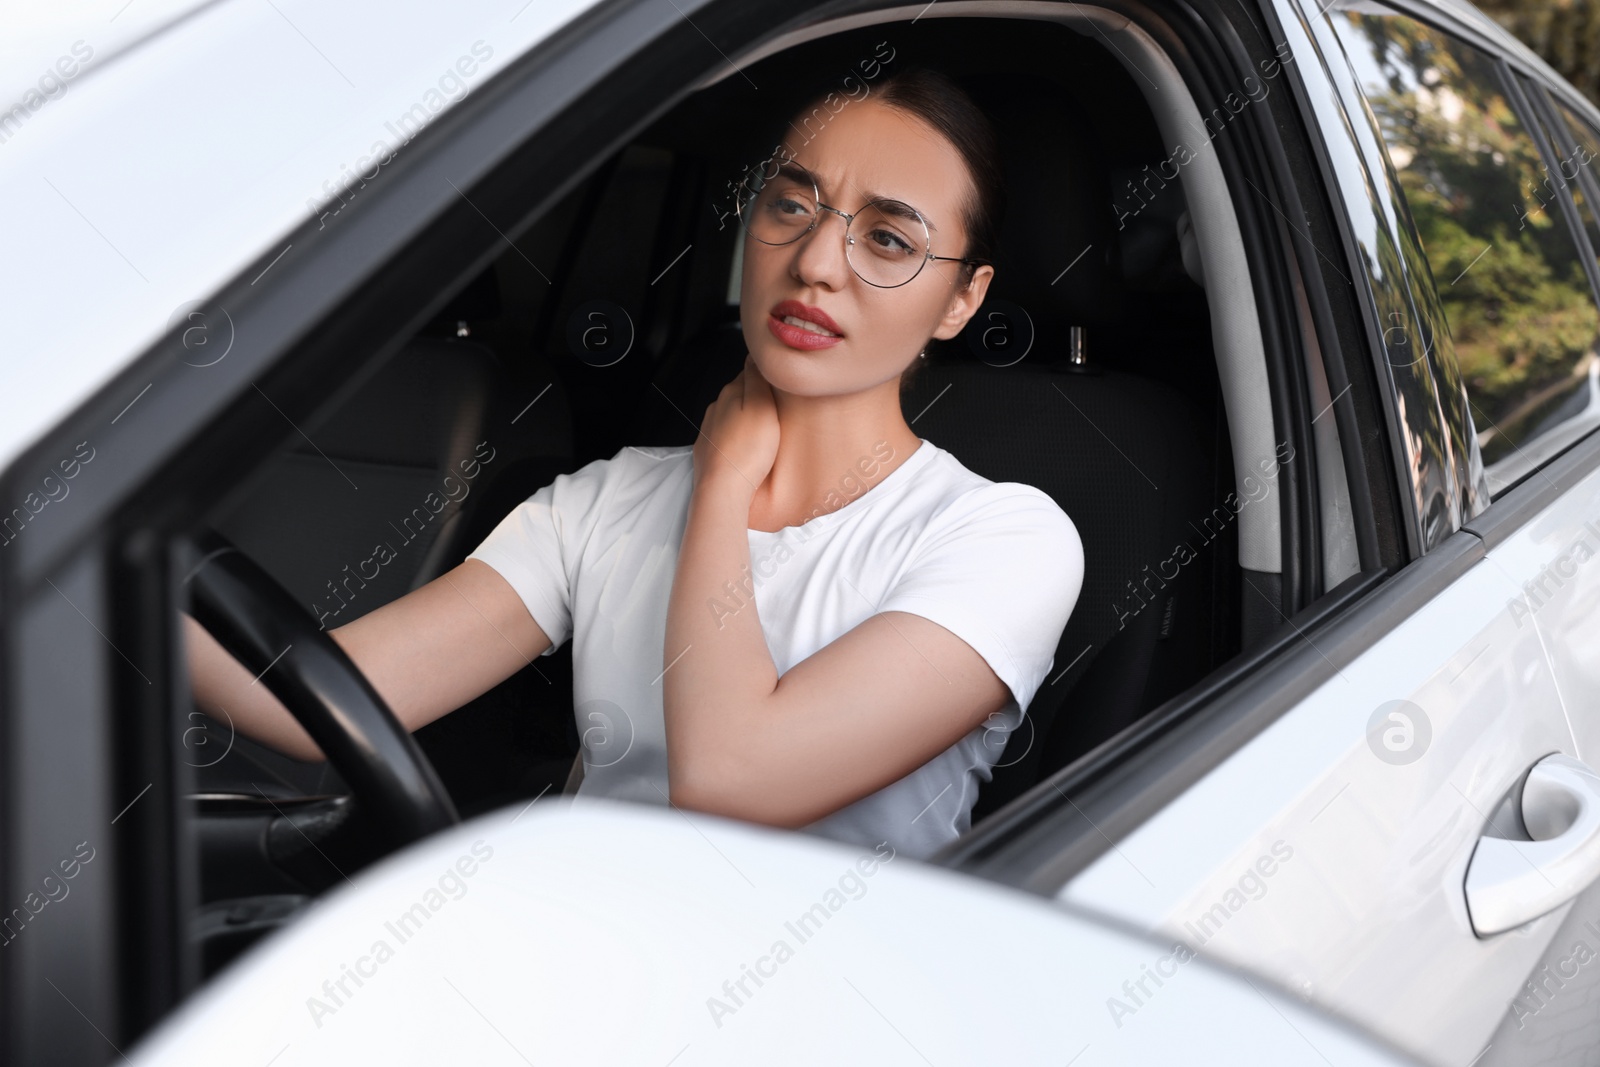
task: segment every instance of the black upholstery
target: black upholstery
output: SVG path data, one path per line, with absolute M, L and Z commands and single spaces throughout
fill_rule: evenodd
M 517 385 L 494 351 L 479 342 L 450 336 L 458 320 L 476 325 L 494 314 L 481 285 L 472 285 L 447 307 L 426 335 L 418 335 L 354 389 L 349 398 L 294 439 L 252 475 L 212 520 L 212 525 L 263 567 L 329 629 L 343 625 L 431 580 L 456 565 L 516 504 L 572 466 L 572 435 L 564 388 L 539 360 L 530 360 Z M 450 718 L 449 731 L 427 726 L 417 734 L 463 811 L 474 810 L 471 784 L 486 779 L 490 763 L 503 781 L 515 778 L 515 768 L 501 768 L 502 755 L 522 756 L 533 744 L 507 745 L 507 730 L 524 729 L 528 706 L 542 705 L 554 669 L 547 660 L 542 676 L 510 679 L 473 704 L 494 705 L 481 714 L 464 709 Z M 258 787 L 314 793 L 341 789 L 328 765 L 297 763 L 226 729 L 212 727 L 218 753 L 227 747 L 229 757 L 210 765 L 194 759 L 208 790 L 252 792 Z M 470 728 L 481 735 L 440 747 L 433 735 Z M 498 729 L 497 744 L 487 760 L 482 757 L 482 737 Z M 392 559 L 376 565 L 375 549 L 381 542 L 395 553 Z M 464 771 L 456 748 L 480 754 Z M 532 409 L 526 404 L 547 385 Z
M 699 424 L 707 408 L 717 397 L 722 387 L 739 373 L 748 352 L 739 321 L 733 317 L 670 351 L 663 359 L 654 380 L 654 387 L 641 396 L 639 414 L 630 437 L 631 445 L 688 445 L 695 441 Z M 738 308 L 729 308 L 730 315 L 736 315 Z
M 465 556 L 466 517 L 480 509 L 476 499 L 512 465 L 543 454 L 559 464 L 571 445 L 555 435 L 541 442 L 533 436 L 546 423 L 524 419 L 515 434 L 490 433 L 489 416 L 501 370 L 495 354 L 473 341 L 418 337 L 396 354 L 337 411 L 258 472 L 254 485 L 216 525 L 221 532 L 262 565 L 329 628 L 344 624 L 432 579 Z M 366 564 L 381 543 L 396 554 L 390 562 Z M 486 441 L 489 461 L 472 468 L 477 444 Z
M 1081 592 L 1058 646 L 1053 665 L 974 811 L 981 816 L 1030 786 L 1039 777 L 1119 730 L 1152 705 L 1165 679 L 1202 674 L 1209 610 L 1205 603 L 1208 569 L 1200 559 L 1180 567 L 1172 558 L 1175 544 L 1196 540 L 1186 521 L 1203 516 L 1210 486 L 1204 437 L 1185 398 L 1157 383 L 1117 372 L 1083 373 L 1030 358 L 1013 367 L 995 368 L 974 360 L 930 367 L 903 400 L 918 434 L 951 452 L 973 471 L 992 480 L 1030 484 L 1048 493 L 1074 522 L 1083 545 L 1085 565 Z
M 1085 549 L 1085 579 L 1050 671 L 973 811 L 980 818 L 1106 738 L 1207 670 L 1209 658 L 1211 550 L 1189 525 L 1206 517 L 1214 489 L 1210 444 L 1200 409 L 1191 399 L 1156 381 L 1105 369 L 1096 357 L 1097 337 L 1127 316 L 1157 312 L 1137 308 L 1122 284 L 1117 231 L 1104 150 L 1091 134 L 1092 125 L 1067 92 L 1035 74 L 989 76 L 969 89 L 1000 127 L 1009 201 L 987 305 L 967 328 L 966 338 L 987 327 L 989 307 L 1021 307 L 1034 335 L 1026 359 L 1003 367 L 1015 354 L 988 351 L 988 362 L 958 351 L 920 376 L 902 404 L 920 434 L 954 453 L 971 469 L 994 481 L 1021 481 L 1046 491 L 1074 521 Z M 1070 361 L 1070 329 L 1082 327 L 1087 361 L 1082 367 Z M 1162 352 L 1163 361 L 1213 361 L 1209 350 Z M 1195 559 L 1174 552 L 1180 542 L 1198 551 Z

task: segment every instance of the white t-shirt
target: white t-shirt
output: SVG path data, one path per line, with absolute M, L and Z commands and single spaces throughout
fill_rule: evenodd
M 919 769 L 807 827 L 822 836 L 870 847 L 887 840 L 900 854 L 922 859 L 969 828 L 972 804 L 1053 663 L 1055 649 L 1081 589 L 1084 563 L 1081 542 L 1072 521 L 1046 493 L 1022 483 L 995 483 L 968 470 L 950 453 L 924 439 L 908 458 L 869 489 L 850 471 L 826 504 L 844 506 L 779 531 L 748 530 L 751 570 L 742 583 L 730 583 L 725 604 L 731 613 L 753 592 L 757 613 L 779 676 L 877 612 L 906 611 L 931 619 L 970 644 L 1012 691 L 1009 704 Z M 468 557 L 482 560 L 507 579 L 556 648 L 572 636 L 575 711 L 586 768 L 576 799 L 601 796 L 662 805 L 668 802 L 662 685 L 667 608 L 692 490 L 692 447 L 627 448 L 556 479 L 513 509 Z M 870 476 L 893 452 L 881 441 L 875 455 L 862 458 L 860 471 Z

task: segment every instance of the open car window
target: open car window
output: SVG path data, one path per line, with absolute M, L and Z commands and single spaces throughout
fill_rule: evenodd
M 1226 104 L 1201 110 L 1149 36 L 1128 28 L 1120 39 L 1143 66 L 1060 24 L 984 23 L 1004 67 L 973 59 L 963 76 L 1003 126 L 1016 203 L 1005 237 L 1010 265 L 967 333 L 935 348 L 902 403 L 912 428 L 991 480 L 1032 484 L 1050 494 L 1083 530 L 1091 570 L 1048 677 L 973 811 L 978 822 L 1284 628 L 1313 573 L 1334 564 L 1313 594 L 1338 586 L 1357 562 L 1349 535 L 1333 556 L 1307 548 L 1304 517 L 1288 521 L 1287 471 L 1319 469 L 1320 505 L 1337 510 L 1342 466 L 1326 463 L 1340 439 L 1275 412 L 1260 318 L 1292 309 L 1296 331 L 1310 330 L 1307 311 L 1286 288 L 1277 308 L 1253 298 L 1264 268 L 1251 268 L 1218 143 L 1240 119 Z M 730 297 L 740 235 L 721 194 L 754 152 L 758 111 L 738 77 L 710 81 L 599 161 L 584 178 L 511 236 L 471 200 L 482 224 L 504 243 L 375 368 L 352 380 L 215 503 L 203 518 L 273 573 L 325 626 L 342 624 L 425 583 L 459 561 L 509 509 L 555 477 L 624 447 L 690 444 L 697 415 L 737 369 L 745 351 Z M 558 649 L 417 736 L 463 814 L 562 792 L 582 768 L 578 742 L 604 709 L 573 708 L 571 648 Z M 216 723 L 193 719 L 191 739 L 211 745 L 195 763 L 210 819 L 241 821 L 240 796 L 267 789 L 275 805 L 342 792 L 331 769 L 292 764 Z M 826 55 L 845 57 L 864 99 L 906 28 L 889 24 L 800 40 L 765 60 L 773 83 Z M 959 66 L 968 27 L 959 20 L 931 20 L 919 37 Z M 1166 144 L 1189 118 L 1207 135 L 1178 160 Z M 1082 59 L 1072 78 L 1049 73 L 1063 48 Z M 1317 407 L 1331 425 L 1338 397 L 1324 379 Z M 1107 78 L 1123 88 L 1112 111 L 1094 102 Z M 316 889 L 338 869 L 309 860 Z M 1278 240 L 1290 240 L 1268 208 L 1259 208 Z M 288 894 L 293 878 L 267 887 Z

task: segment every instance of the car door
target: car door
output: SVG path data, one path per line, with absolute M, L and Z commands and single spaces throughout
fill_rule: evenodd
M 1521 486 L 1467 525 L 1493 547 L 1523 529 L 1541 550 L 1525 568 L 1526 624 L 1537 630 L 1546 648 L 1569 715 L 1578 754 L 1591 765 L 1600 758 L 1600 645 L 1595 639 L 1597 611 L 1600 607 L 1600 567 L 1590 563 L 1600 552 L 1600 476 L 1580 444 L 1600 423 L 1600 356 L 1590 347 L 1569 363 L 1568 371 L 1546 386 L 1528 391 L 1521 446 L 1531 464 L 1541 462 Z M 1600 967 L 1591 966 L 1600 948 L 1600 889 L 1590 888 L 1577 898 L 1550 944 L 1507 1009 L 1481 1063 L 1485 1066 L 1569 1062 L 1572 1055 L 1600 1048 L 1600 1014 L 1593 1009 L 1600 992 Z M 1600 245 L 1600 222 L 1594 214 L 1600 191 L 1595 168 L 1600 149 L 1596 110 L 1564 85 L 1519 79 L 1528 108 L 1547 140 L 1547 170 L 1539 191 L 1542 199 L 1565 205 L 1587 239 L 1590 263 Z
M 1488 44 L 1399 8 L 1364 1 L 1289 12 L 1282 21 L 1349 217 L 1356 270 L 1398 426 L 1410 426 L 1425 403 L 1439 432 L 1432 443 L 1397 437 L 1402 494 L 1416 498 L 1420 554 L 1350 613 L 1304 631 L 1307 670 L 1283 662 L 1227 695 L 1228 706 L 1286 709 L 1063 885 L 1058 898 L 1118 914 L 1210 954 L 1271 975 L 1311 1001 L 1351 1017 L 1434 1063 L 1468 1064 L 1480 1057 L 1547 950 L 1574 956 L 1562 925 L 1592 871 L 1564 878 L 1549 854 L 1592 866 L 1596 842 L 1586 821 L 1528 822 L 1547 842 L 1529 842 L 1517 808 L 1536 816 L 1539 784 L 1571 772 L 1558 794 L 1578 810 L 1594 809 L 1593 777 L 1544 763 L 1522 806 L 1522 781 L 1549 756 L 1600 758 L 1580 742 L 1600 731 L 1579 709 L 1594 702 L 1595 586 L 1580 582 L 1579 544 L 1599 546 L 1600 454 L 1593 439 L 1563 455 L 1549 472 L 1527 457 L 1538 393 L 1593 355 L 1598 323 L 1588 250 L 1574 243 L 1570 207 L 1556 195 L 1536 195 L 1546 161 L 1509 70 Z M 1446 509 L 1431 514 L 1415 476 L 1427 459 L 1448 469 Z M 1518 908 L 1498 908 L 1491 865 L 1532 882 Z M 1134 1026 L 1150 991 L 1140 987 L 1110 996 L 1106 1009 Z M 1198 749 L 1225 745 L 1226 729 L 1185 739 Z M 1448 528 L 1435 535 L 1424 525 L 1442 516 Z M 1243 712 L 1232 721 L 1236 738 L 1251 718 Z

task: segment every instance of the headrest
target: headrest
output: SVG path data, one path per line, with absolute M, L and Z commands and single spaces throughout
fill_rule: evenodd
M 1060 84 L 1035 74 L 1008 72 L 977 76 L 965 87 L 996 124 L 1001 138 L 1001 157 L 1008 193 L 995 268 L 985 307 L 999 300 L 1021 306 L 1034 326 L 1034 345 L 1058 352 L 1067 350 L 1069 326 L 1094 326 L 1119 319 L 1123 300 L 1119 250 L 1106 159 L 1092 124 L 1072 95 Z M 982 328 L 986 311 L 980 310 L 967 329 Z

